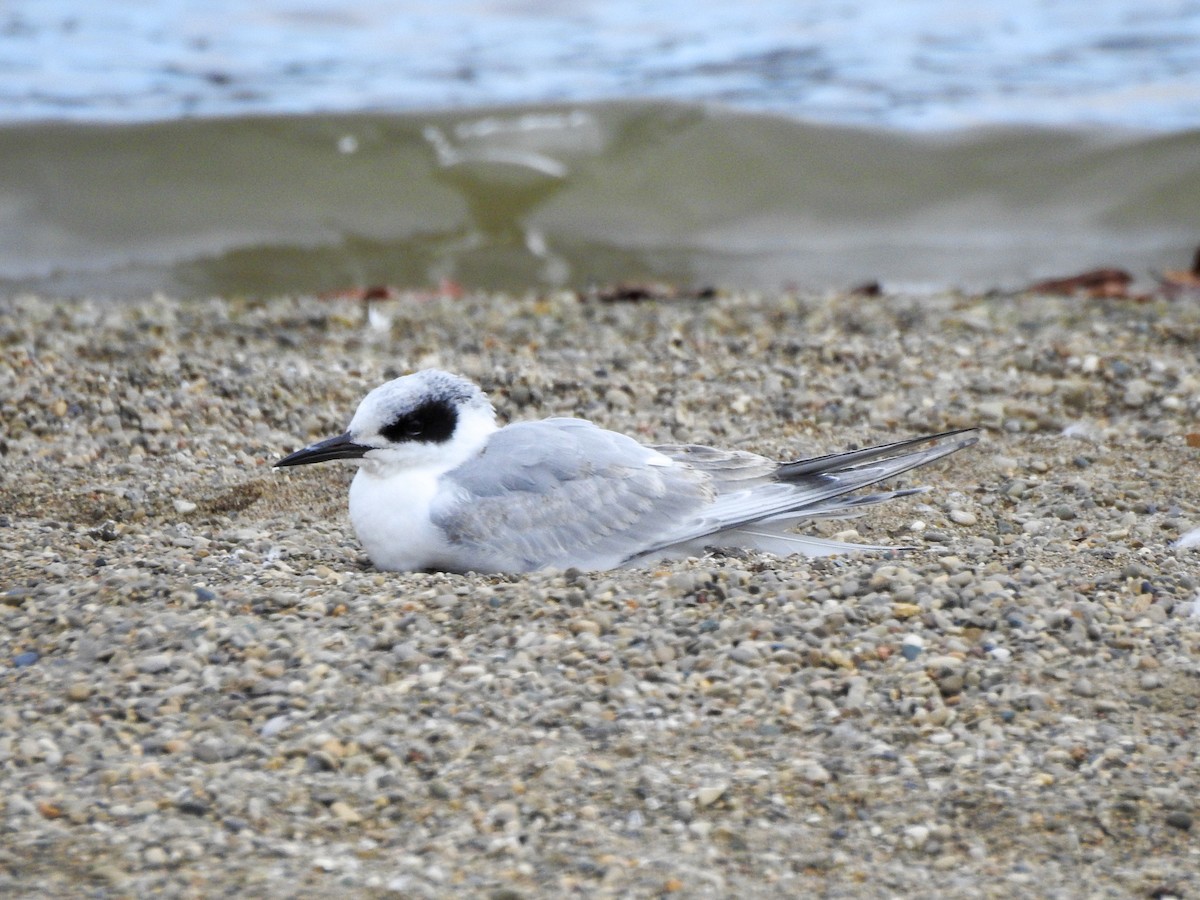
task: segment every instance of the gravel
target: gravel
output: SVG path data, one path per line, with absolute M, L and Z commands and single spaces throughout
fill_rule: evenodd
M 603 305 L 568 296 L 404 297 L 373 309 L 312 299 L 106 302 L 30 297 L 0 302 L 0 892 L 8 896 L 222 896 L 520 897 L 594 896 L 1189 896 L 1200 892 L 1200 847 L 1194 826 L 1200 762 L 1200 549 L 1171 543 L 1199 527 L 1200 311 L 1193 301 L 1134 303 L 1020 296 L 845 297 L 735 294 L 709 300 Z M 819 529 L 916 550 L 812 560 L 733 552 L 610 573 L 548 572 L 519 577 L 376 573 L 346 522 L 347 467 L 273 471 L 270 462 L 310 440 L 339 432 L 367 389 L 402 372 L 435 364 L 480 380 L 505 416 L 576 414 L 653 441 L 688 440 L 792 457 L 979 423 L 981 444 L 910 476 L 931 491 Z

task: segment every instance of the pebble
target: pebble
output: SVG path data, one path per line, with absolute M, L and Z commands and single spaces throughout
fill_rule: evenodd
M 193 745 L 192 752 L 194 757 L 199 761 L 205 763 L 216 763 L 221 761 L 231 754 L 226 742 L 218 738 L 207 738 Z
M 169 669 L 172 664 L 172 657 L 170 653 L 160 653 L 145 656 L 138 660 L 137 665 L 137 670 L 142 673 L 151 675 L 161 673 Z
M 362 816 L 349 804 L 344 801 L 336 801 L 330 805 L 330 810 L 337 819 L 347 824 L 356 824 L 362 822 Z
M 1200 488 L 1184 436 L 1195 432 L 1197 305 L 929 295 L 867 305 L 802 294 L 733 294 L 702 303 L 582 304 L 568 294 L 500 298 L 467 292 L 459 299 L 396 303 L 390 333 L 367 332 L 358 310 L 314 298 L 96 301 L 14 297 L 0 301 L 0 426 L 7 461 L 1 517 L 0 752 L 6 854 L 23 862 L 21 891 L 50 897 L 77 894 L 81 858 L 97 892 L 124 895 L 332 893 L 426 897 L 496 892 L 639 896 L 963 895 L 980 889 L 963 870 L 991 873 L 993 891 L 1070 896 L 1194 889 L 1195 664 L 1200 648 L 1200 553 L 1174 541 L 1200 521 Z M 860 541 L 922 548 L 805 560 L 718 553 L 601 573 L 573 571 L 510 577 L 372 571 L 347 522 L 345 468 L 269 469 L 283 452 L 340 430 L 363 393 L 395 371 L 435 363 L 458 368 L 489 386 L 504 415 L 583 414 L 652 442 L 697 441 L 791 457 L 972 424 L 988 426 L 978 447 L 898 480 L 930 491 L 867 510 L 854 523 Z M 812 531 L 846 535 L 844 521 L 811 525 Z M 525 388 L 520 409 L 503 401 L 512 388 Z M 61 396 L 79 411 L 52 415 Z
M 1155 672 L 1146 672 L 1139 677 L 1139 686 L 1144 690 L 1151 690 L 1159 688 L 1163 686 L 1162 676 Z
M 904 836 L 904 845 L 911 850 L 919 850 L 924 848 L 929 839 L 930 833 L 930 829 L 923 825 L 913 825 L 905 829 Z
M 85 682 L 72 682 L 67 686 L 66 691 L 67 699 L 76 702 L 81 702 L 90 698 L 92 691 L 91 686 Z
M 703 808 L 711 806 L 723 797 L 729 786 L 724 783 L 717 783 L 700 787 L 696 793 L 696 802 L 699 807 Z
M 1168 825 L 1182 831 L 1190 831 L 1193 824 L 1193 818 L 1191 814 L 1184 811 L 1176 810 L 1168 813 L 1165 820 Z
M 1091 679 L 1086 677 L 1081 677 L 1074 682 L 1072 686 L 1072 692 L 1079 696 L 1087 698 L 1095 697 L 1098 693 L 1098 689 Z
M 798 767 L 798 774 L 806 781 L 813 784 L 825 784 L 832 780 L 832 774 L 825 767 L 819 763 L 814 761 L 807 761 Z
M 924 647 L 924 640 L 920 635 L 914 634 L 909 634 L 902 639 L 901 646 L 901 651 L 903 658 L 909 661 L 915 660 L 923 651 Z
M 971 526 L 977 524 L 978 520 L 975 514 L 969 511 L 955 508 L 949 511 L 948 516 L 955 524 L 966 526 Z

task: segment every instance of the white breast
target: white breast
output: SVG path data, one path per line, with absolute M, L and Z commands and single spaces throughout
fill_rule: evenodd
M 442 467 L 421 467 L 381 477 L 364 466 L 357 473 L 351 485 L 349 497 L 350 518 L 359 539 L 374 565 L 380 569 L 398 571 L 420 570 L 444 564 L 448 550 L 443 533 L 430 522 L 429 508 L 437 489 Z

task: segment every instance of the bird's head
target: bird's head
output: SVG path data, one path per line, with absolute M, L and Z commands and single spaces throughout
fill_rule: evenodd
M 489 434 L 496 429 L 494 410 L 483 391 L 469 380 L 440 370 L 428 369 L 392 380 L 374 389 L 361 401 L 345 433 L 314 443 L 279 460 L 275 467 L 295 466 L 334 460 L 347 460 L 360 464 L 369 472 L 380 474 L 412 468 L 437 467 L 447 470 L 460 464 L 479 450 Z

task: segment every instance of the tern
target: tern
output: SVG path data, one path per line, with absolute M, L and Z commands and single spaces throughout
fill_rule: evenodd
M 855 516 L 863 508 L 924 490 L 914 487 L 864 495 L 855 492 L 970 446 L 978 440 L 975 429 L 963 429 L 791 462 L 779 462 L 748 452 L 688 444 L 645 445 L 628 436 L 577 418 L 551 418 L 498 426 L 493 406 L 479 386 L 460 376 L 431 368 L 392 380 L 370 391 L 358 406 L 345 433 L 304 447 L 274 463 L 278 468 L 345 459 L 359 465 L 349 491 L 349 518 L 372 563 L 381 570 L 517 573 L 547 568 L 604 570 L 669 556 L 699 555 L 712 548 L 731 547 L 813 556 L 862 550 L 898 549 L 796 534 L 790 529 L 807 520 Z

